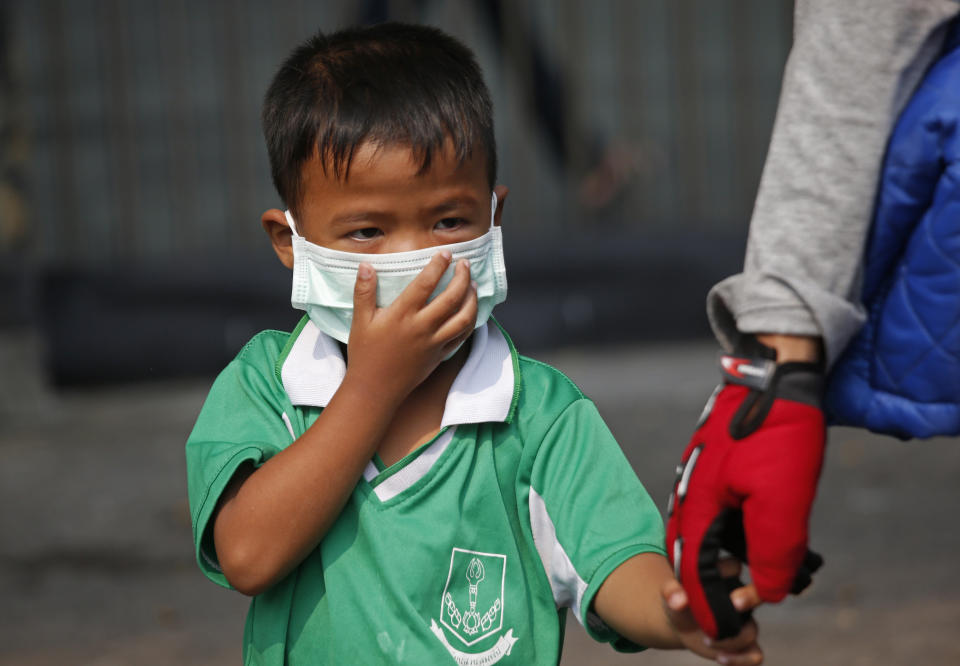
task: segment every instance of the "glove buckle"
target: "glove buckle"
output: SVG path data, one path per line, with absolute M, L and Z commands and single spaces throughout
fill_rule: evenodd
M 752 389 L 764 392 L 770 387 L 777 367 L 776 360 L 756 357 L 744 357 L 729 355 L 722 355 L 720 363 L 724 383 L 742 385 Z

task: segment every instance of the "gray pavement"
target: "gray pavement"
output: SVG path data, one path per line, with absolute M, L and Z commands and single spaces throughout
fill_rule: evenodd
M 0 664 L 34 665 L 85 664 L 89 665 L 238 664 L 246 599 L 204 581 L 192 560 L 182 445 L 210 384 L 196 381 L 75 390 L 19 403 L 15 409 L 0 410 L 0 600 Z M 834 429 L 812 526 L 813 546 L 825 555 L 827 564 L 805 596 L 758 612 L 768 664 L 960 665 L 960 578 L 958 574 L 960 441 L 901 442 L 847 429 Z M 713 343 L 605 348 L 600 351 L 566 350 L 540 356 L 569 373 L 596 401 L 651 494 L 663 505 L 674 467 L 705 398 L 715 382 Z M 563 664 L 707 664 L 686 654 L 666 652 L 624 657 L 589 641 L 580 627 L 570 622 Z

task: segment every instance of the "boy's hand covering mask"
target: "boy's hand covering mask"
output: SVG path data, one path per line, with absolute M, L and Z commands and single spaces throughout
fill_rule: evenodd
M 475 329 L 486 323 L 494 307 L 506 299 L 507 287 L 501 228 L 493 224 L 497 200 L 495 192 L 492 197 L 490 231 L 473 240 L 399 253 L 365 254 L 333 250 L 309 242 L 297 232 L 295 223 L 289 211 L 285 214 L 293 235 L 294 262 L 291 301 L 294 308 L 306 311 L 311 321 L 323 332 L 342 343 L 348 342 L 353 316 L 353 294 L 359 265 L 362 261 L 372 266 L 377 276 L 377 307 L 388 307 L 440 250 L 448 250 L 452 255 L 452 261 L 431 296 L 431 300 L 444 290 L 452 279 L 457 260 L 469 259 L 471 278 L 477 285 L 478 309 Z

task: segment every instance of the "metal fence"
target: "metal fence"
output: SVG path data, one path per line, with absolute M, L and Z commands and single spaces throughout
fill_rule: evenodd
M 260 99 L 277 65 L 293 46 L 317 29 L 329 30 L 355 22 L 372 3 L 226 0 L 7 0 L 4 9 L 8 80 L 3 108 L 21 108 L 27 145 L 22 192 L 31 253 L 43 265 L 99 266 L 205 253 L 219 247 L 238 252 L 264 247 L 258 220 L 261 211 L 276 204 L 259 127 Z M 467 0 L 423 2 L 374 2 L 396 19 L 434 23 L 465 40 L 478 54 L 494 96 L 502 168 L 499 179 L 512 187 L 508 224 L 529 232 L 607 228 L 637 232 L 669 232 L 674 229 L 743 230 L 747 222 L 773 118 L 782 69 L 789 46 L 792 4 L 787 0 L 538 0 L 496 3 L 499 24 L 491 23 L 491 3 Z M 537 96 L 544 76 L 554 83 L 553 97 Z

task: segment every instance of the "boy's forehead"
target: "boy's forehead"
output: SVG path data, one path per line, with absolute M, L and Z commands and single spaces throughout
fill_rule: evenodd
M 405 177 L 418 174 L 422 169 L 422 163 L 413 147 L 404 143 L 386 143 L 367 141 L 358 146 L 351 156 L 349 167 L 343 171 L 344 179 L 349 178 L 351 170 L 357 170 L 362 175 L 367 175 L 369 171 L 379 169 Z M 434 159 L 440 162 L 448 161 L 448 146 L 442 146 L 440 150 L 435 151 Z M 331 170 L 327 164 L 327 171 Z
M 333 155 L 321 155 L 319 149 L 304 165 L 302 173 L 304 199 L 332 191 L 351 191 L 452 185 L 467 186 L 472 185 L 482 190 L 489 189 L 486 172 L 486 162 L 481 150 L 476 150 L 464 159 L 459 159 L 451 141 L 447 141 L 431 153 L 428 159 L 409 144 L 366 141 L 357 146 L 339 170 L 335 168 Z

